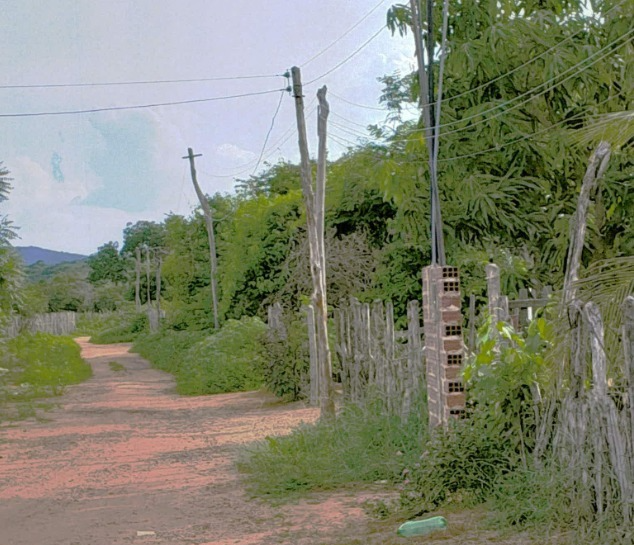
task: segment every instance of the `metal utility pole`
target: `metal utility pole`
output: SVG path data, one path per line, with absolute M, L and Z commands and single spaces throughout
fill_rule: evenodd
M 431 232 L 432 264 L 446 265 L 438 186 L 437 171 L 437 156 L 439 109 L 434 114 L 433 107 L 435 102 L 434 97 L 433 60 L 434 50 L 433 35 L 432 0 L 410 0 L 410 5 L 418 66 L 418 75 L 420 90 L 420 104 L 422 111 L 424 134 L 429 157 L 431 208 Z M 425 45 L 423 41 L 422 24 L 423 20 L 422 15 L 424 11 L 426 13 L 427 23 L 427 65 L 425 61 Z M 425 11 L 422 5 L 423 1 L 425 6 Z M 439 95 L 438 100 L 442 99 Z
M 332 369 L 331 356 L 328 339 L 326 284 L 326 266 L 324 232 L 324 219 L 326 172 L 326 131 L 329 106 L 326 100 L 326 86 L 322 87 L 317 93 L 319 104 L 318 134 L 319 138 L 317 176 L 315 187 L 313 187 L 313 178 L 309 158 L 304 111 L 303 90 L 301 80 L 301 73 L 299 67 L 293 67 L 291 71 L 296 110 L 298 137 L 301 160 L 301 182 L 306 210 L 310 255 L 310 265 L 313 284 L 312 302 L 316 312 L 317 356 L 319 371 L 319 396 L 321 418 L 330 419 L 335 418 L 334 389 L 332 378 Z
M 217 272 L 217 264 L 216 249 L 212 210 L 206 197 L 201 190 L 197 180 L 197 175 L 195 167 L 195 157 L 200 157 L 202 154 L 194 154 L 192 148 L 188 148 L 188 155 L 182 159 L 189 159 L 192 182 L 193 184 L 203 212 L 208 235 L 210 258 L 210 278 L 214 324 L 214 330 L 219 330 L 218 307 L 216 270 Z

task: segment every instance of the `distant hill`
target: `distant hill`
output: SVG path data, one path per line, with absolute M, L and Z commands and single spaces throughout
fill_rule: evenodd
M 56 265 L 61 263 L 84 260 L 88 256 L 65 252 L 61 252 L 32 246 L 22 247 L 14 247 L 22 257 L 26 265 L 28 266 L 41 261 L 46 265 Z

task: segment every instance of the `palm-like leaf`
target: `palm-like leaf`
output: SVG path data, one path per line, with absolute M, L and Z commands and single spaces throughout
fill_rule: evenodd
M 578 130 L 572 140 L 581 145 L 587 146 L 602 141 L 610 143 L 613 148 L 619 148 L 631 143 L 634 138 L 634 110 L 627 110 L 625 111 L 615 112 L 595 116 L 587 126 Z

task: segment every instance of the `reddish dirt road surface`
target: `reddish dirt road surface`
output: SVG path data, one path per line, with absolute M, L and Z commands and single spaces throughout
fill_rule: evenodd
M 128 352 L 129 345 L 95 346 L 80 338 L 83 357 L 91 363 L 95 376 L 85 383 L 69 388 L 57 409 L 45 414 L 46 421 L 30 420 L 0 429 L 0 545 L 96 545 L 147 544 L 246 545 L 260 543 L 318 543 L 341 526 L 365 517 L 353 494 L 331 496 L 321 501 L 305 501 L 277 508 L 246 496 L 234 466 L 238 446 L 269 435 L 286 433 L 301 422 L 315 421 L 317 414 L 312 408 L 275 405 L 271 397 L 258 392 L 188 398 L 176 395 L 171 375 L 152 369 L 146 360 Z
M 152 369 L 147 361 L 128 352 L 129 344 L 97 346 L 79 338 L 83 357 L 91 363 L 95 375 L 88 382 L 69 388 L 53 411 L 45 413 L 45 420 L 33 419 L 0 427 L 0 545 L 287 545 L 389 545 L 404 542 L 395 536 L 396 523 L 372 523 L 361 504 L 377 492 L 350 491 L 312 494 L 301 500 L 276 506 L 248 497 L 234 463 L 240 447 L 265 436 L 286 434 L 301 422 L 313 422 L 318 412 L 298 405 L 277 405 L 271 396 L 258 392 L 198 397 L 178 397 L 171 375 Z M 450 531 L 408 542 L 446 545 L 502 543 L 518 545 L 527 541 L 478 530 L 478 514 L 465 512 L 448 515 Z

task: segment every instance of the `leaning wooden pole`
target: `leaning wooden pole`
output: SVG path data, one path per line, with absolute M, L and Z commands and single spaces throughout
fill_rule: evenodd
M 206 197 L 200 188 L 197 179 L 197 175 L 195 165 L 195 158 L 201 154 L 194 155 L 192 148 L 188 148 L 188 155 L 182 159 L 189 159 L 191 176 L 193 185 L 203 211 L 208 236 L 210 259 L 210 281 L 212 301 L 214 325 L 215 330 L 219 329 L 218 307 L 217 286 L 217 263 L 215 239 L 212 210 Z
M 587 226 L 587 215 L 591 196 L 595 189 L 596 185 L 607 169 L 611 153 L 611 147 L 608 142 L 602 141 L 597 146 L 590 158 L 586 172 L 584 176 L 576 210 L 570 225 L 570 238 L 563 292 L 563 310 L 576 298 L 576 283 L 578 279 Z
M 319 103 L 319 145 L 317 181 L 314 189 L 307 141 L 301 73 L 298 67 L 292 67 L 293 93 L 295 98 L 299 145 L 301 161 L 301 181 L 306 211 L 313 289 L 312 300 L 315 310 L 315 318 L 317 334 L 317 352 L 320 374 L 320 386 L 319 397 L 321 417 L 328 419 L 335 417 L 334 394 L 334 387 L 332 383 L 332 374 L 331 355 L 328 340 L 325 257 L 324 232 L 324 212 L 326 172 L 326 126 L 329 109 L 325 97 L 327 88 L 320 89 L 318 93 Z

